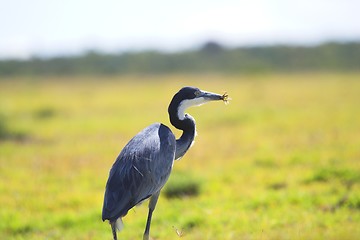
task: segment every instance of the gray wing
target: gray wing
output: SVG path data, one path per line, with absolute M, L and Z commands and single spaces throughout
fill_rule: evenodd
M 133 138 L 129 142 L 120 153 L 110 171 L 109 177 L 106 186 L 102 216 L 103 221 L 107 219 L 112 221 L 127 214 L 128 210 L 160 190 L 166 182 L 170 174 L 174 160 L 176 143 L 175 137 L 169 128 L 162 124 L 156 123 L 144 129 Z

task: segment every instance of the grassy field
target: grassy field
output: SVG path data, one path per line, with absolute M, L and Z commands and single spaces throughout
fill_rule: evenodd
M 162 122 L 169 126 L 167 107 L 174 93 L 184 85 L 193 85 L 205 90 L 221 93 L 227 91 L 233 100 L 228 106 L 216 101 L 188 111 L 196 119 L 198 135 L 195 144 L 185 156 L 174 164 L 174 171 L 160 198 L 153 219 L 151 236 L 157 239 L 360 239 L 360 74 L 272 74 L 274 75 L 226 76 L 202 75 L 194 76 L 128 77 L 98 78 L 92 77 L 3 79 L 0 83 L 0 239 L 112 239 L 110 226 L 100 220 L 104 189 L 110 167 L 119 152 L 129 139 L 146 126 L 154 122 Z M 119 235 L 119 239 L 141 239 L 145 224 L 147 212 L 147 203 L 131 211 L 124 219 L 125 228 Z

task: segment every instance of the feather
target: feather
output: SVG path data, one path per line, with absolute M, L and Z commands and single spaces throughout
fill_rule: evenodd
M 116 230 L 120 232 L 124 227 L 124 225 L 122 219 L 123 218 L 118 218 L 115 223 Z

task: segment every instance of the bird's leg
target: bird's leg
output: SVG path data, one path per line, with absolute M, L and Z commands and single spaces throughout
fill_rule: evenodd
M 152 214 L 155 208 L 157 201 L 159 197 L 160 191 L 152 195 L 152 196 L 149 203 L 149 211 L 146 226 L 145 231 L 143 236 L 143 240 L 149 240 L 150 228 L 152 216 Z
M 112 228 L 113 238 L 115 240 L 117 240 L 116 223 L 116 219 L 115 221 L 110 222 L 111 228 Z

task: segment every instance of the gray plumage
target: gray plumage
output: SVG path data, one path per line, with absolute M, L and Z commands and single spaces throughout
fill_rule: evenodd
M 117 158 L 110 172 L 109 180 L 107 184 L 104 203 L 102 218 L 114 221 L 118 218 L 127 214 L 128 210 L 159 191 L 164 185 L 170 174 L 175 156 L 176 139 L 168 127 L 159 123 L 151 125 L 140 132 L 126 145 Z

